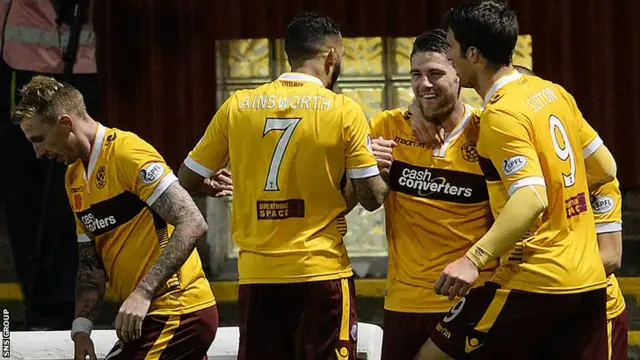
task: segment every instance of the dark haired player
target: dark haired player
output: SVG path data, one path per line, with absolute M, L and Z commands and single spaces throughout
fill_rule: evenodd
M 511 61 L 518 34 L 518 22 L 515 14 L 501 2 L 472 0 L 452 9 L 446 16 L 447 37 L 450 47 L 449 54 L 463 86 L 473 87 L 484 99 L 478 153 L 487 182 L 492 210 L 496 218 L 492 227 L 464 256 L 447 266 L 434 286 L 437 292 L 444 295 L 465 295 L 478 276 L 478 271 L 497 258 L 501 257 L 501 263 L 492 281 L 471 290 L 440 323 L 419 354 L 419 359 L 587 359 L 607 359 L 606 310 L 606 276 L 600 257 L 589 197 L 589 185 L 595 186 L 614 180 L 616 171 L 614 160 L 596 133 L 583 118 L 572 96 L 560 86 L 537 77 L 521 75 L 512 68 Z
M 179 174 L 180 182 L 191 191 L 203 190 L 204 180 L 230 162 L 233 178 L 233 238 L 239 248 L 240 359 L 356 359 L 357 324 L 353 275 L 343 238 L 346 232 L 345 212 L 347 207 L 342 191 L 345 174 L 364 208 L 374 210 L 381 206 L 387 191 L 371 151 L 370 131 L 362 110 L 354 101 L 330 91 L 338 78 L 344 49 L 338 25 L 326 16 L 315 13 L 301 13 L 286 27 L 285 48 L 292 71 L 281 75 L 277 80 L 253 90 L 242 90 L 235 93 L 218 110 L 201 140 L 186 159 Z

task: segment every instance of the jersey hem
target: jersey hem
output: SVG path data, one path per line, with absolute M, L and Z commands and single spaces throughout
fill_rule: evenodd
M 609 321 L 613 320 L 617 317 L 621 315 L 626 309 L 626 304 L 624 304 L 618 309 L 617 309 L 611 313 L 607 312 L 607 321 Z
M 593 284 L 585 285 L 584 287 L 576 288 L 561 288 L 563 287 L 548 288 L 528 286 L 522 283 L 518 282 L 512 282 L 508 285 L 504 284 L 498 280 L 491 280 L 491 282 L 494 282 L 500 285 L 502 289 L 509 290 L 514 290 L 518 291 L 527 292 L 547 294 L 571 294 L 582 293 L 602 289 L 606 289 L 607 285 L 607 281 L 606 279 L 601 282 Z
M 275 284 L 296 283 L 335 280 L 339 279 L 346 278 L 353 276 L 353 272 L 350 268 L 348 271 L 328 274 L 318 275 L 304 275 L 299 277 L 279 278 L 251 278 L 239 279 L 239 285 L 262 284 L 267 284 L 271 283 Z
M 181 315 L 188 314 L 216 305 L 216 300 L 214 298 L 204 303 L 201 303 L 185 307 L 181 307 L 177 309 L 160 309 L 154 310 L 148 313 L 150 315 Z
M 384 304 L 384 310 L 393 311 L 393 312 L 414 313 L 422 314 L 431 313 L 435 314 L 444 313 L 448 313 L 451 308 L 457 303 L 455 301 L 451 306 L 447 307 L 429 307 L 417 308 L 400 306 L 388 305 Z

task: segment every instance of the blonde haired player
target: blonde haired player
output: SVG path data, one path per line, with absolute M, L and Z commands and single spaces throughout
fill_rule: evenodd
M 100 311 L 107 282 L 123 302 L 116 318 L 115 328 L 119 341 L 105 358 L 112 359 L 203 359 L 216 334 L 218 322 L 218 316 L 212 291 L 203 271 L 195 245 L 207 232 L 207 224 L 189 195 L 179 184 L 176 177 L 155 149 L 133 133 L 103 126 L 87 114 L 82 95 L 73 87 L 48 77 L 36 76 L 21 90 L 21 101 L 12 111 L 11 120 L 19 125 L 39 157 L 45 156 L 68 165 L 65 183 L 70 204 L 75 214 L 79 256 L 76 303 L 76 317 L 72 325 L 71 335 L 75 348 L 75 359 L 97 359 L 91 337 L 92 326 Z

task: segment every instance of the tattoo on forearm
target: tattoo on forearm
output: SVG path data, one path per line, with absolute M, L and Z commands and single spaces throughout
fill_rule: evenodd
M 155 294 L 167 281 L 172 275 L 176 273 L 192 253 L 199 239 L 205 237 L 207 226 L 202 215 L 189 194 L 175 181 L 150 207 L 169 224 L 174 225 L 174 229 L 162 253 L 154 265 L 139 283 L 138 288 L 151 295 Z
M 76 308 L 75 313 L 76 317 L 85 317 L 92 321 L 96 320 L 102 307 L 107 279 L 106 273 L 101 259 L 98 253 L 94 241 L 78 244 L 79 258 L 79 262 L 76 285 Z

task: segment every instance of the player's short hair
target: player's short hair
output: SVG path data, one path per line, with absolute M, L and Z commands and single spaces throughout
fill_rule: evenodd
M 333 20 L 327 16 L 316 12 L 302 12 L 294 17 L 288 25 L 286 29 L 285 38 L 285 50 L 289 63 L 302 61 L 310 59 L 316 56 L 321 50 L 322 46 L 328 37 L 335 36 L 340 36 L 339 25 Z
M 69 84 L 62 83 L 51 77 L 39 76 L 34 76 L 28 84 L 24 85 L 20 91 L 21 98 L 19 102 L 11 111 L 11 122 L 18 125 L 23 119 L 37 116 L 42 121 L 48 124 L 54 124 L 62 113 L 66 113 L 76 115 L 82 117 L 86 116 L 86 109 L 83 98 L 80 92 Z
M 518 19 L 514 11 L 508 8 L 504 2 L 493 0 L 470 0 L 453 9 L 446 14 L 444 22 L 445 27 L 452 30 L 463 54 L 471 47 L 475 47 L 492 65 L 507 65 L 511 63 L 519 31 Z
M 412 51 L 410 57 L 411 59 L 416 53 L 423 52 L 433 52 L 437 53 L 446 54 L 449 47 L 446 38 L 446 32 L 441 29 L 432 29 L 428 30 L 420 35 L 414 40 L 413 45 Z
M 533 72 L 533 71 L 526 67 L 519 65 L 513 65 L 514 69 L 515 69 L 519 72 L 526 75 L 535 75 Z

